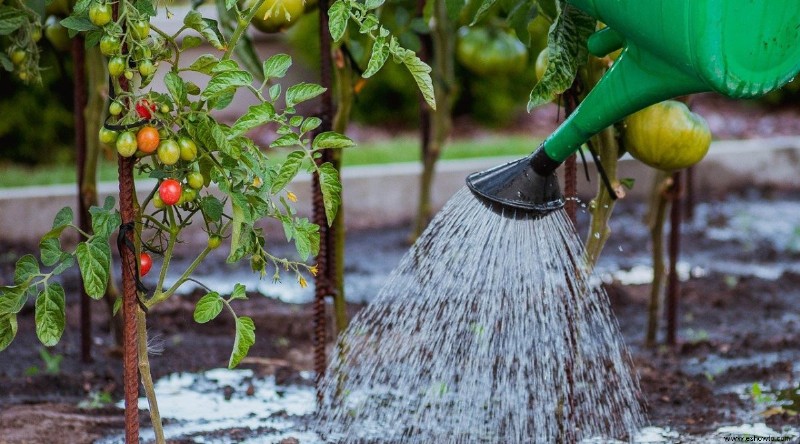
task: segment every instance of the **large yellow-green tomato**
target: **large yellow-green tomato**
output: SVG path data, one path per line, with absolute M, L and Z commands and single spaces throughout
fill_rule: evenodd
M 266 33 L 275 33 L 287 29 L 296 23 L 299 18 L 305 11 L 303 0 L 266 0 L 257 11 L 251 22 L 254 27 L 259 30 Z M 257 2 L 253 0 L 245 1 L 245 7 L 249 8 Z
M 711 133 L 705 120 L 699 115 L 690 111 L 683 102 L 668 100 L 646 108 L 625 118 L 623 140 L 624 146 L 633 157 L 652 167 L 666 171 L 673 171 L 689 167 L 700 161 L 707 154 L 711 141 Z
M 527 62 L 527 49 L 511 32 L 481 27 L 462 27 L 459 31 L 459 37 L 456 50 L 456 55 L 459 62 L 469 70 L 480 75 L 492 75 L 518 73 L 525 69 Z

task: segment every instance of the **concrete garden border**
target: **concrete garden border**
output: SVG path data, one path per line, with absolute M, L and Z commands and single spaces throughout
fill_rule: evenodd
M 800 136 L 736 141 L 714 141 L 708 156 L 698 165 L 695 180 L 699 198 L 717 195 L 752 184 L 800 188 Z M 345 213 L 348 229 L 358 229 L 397 225 L 413 219 L 416 208 L 418 176 L 422 167 L 415 162 L 372 166 L 347 167 L 343 170 Z M 59 209 L 68 205 L 76 205 L 76 186 L 71 184 L 2 189 L 0 195 L 0 241 L 37 242 L 41 235 L 49 230 L 54 216 Z M 440 208 L 454 192 L 463 186 L 466 175 L 513 159 L 505 157 L 440 161 L 432 195 L 435 208 Z M 633 177 L 637 183 L 627 198 L 641 199 L 648 191 L 653 170 L 626 156 L 621 160 L 620 177 Z M 310 213 L 310 177 L 299 177 L 290 189 L 299 196 L 298 211 L 302 216 Z M 579 195 L 585 199 L 593 196 L 597 183 L 586 183 L 581 177 L 579 181 Z M 117 195 L 117 183 L 100 183 L 101 202 L 107 195 Z M 150 190 L 149 179 L 137 183 L 140 190 Z M 197 229 L 197 240 L 205 243 L 205 236 Z

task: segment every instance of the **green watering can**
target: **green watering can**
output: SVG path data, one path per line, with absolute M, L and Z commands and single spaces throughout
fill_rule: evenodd
M 800 0 L 568 0 L 568 2 L 608 25 L 590 37 L 588 46 L 593 55 L 601 56 L 623 47 L 621 55 L 571 116 L 529 157 L 468 176 L 467 183 L 471 190 L 493 208 L 507 214 L 520 210 L 536 214 L 545 214 L 563 206 L 564 202 L 554 173 L 555 169 L 593 135 L 638 110 L 667 99 L 692 93 L 715 91 L 732 98 L 747 98 L 759 96 L 785 85 L 800 71 Z

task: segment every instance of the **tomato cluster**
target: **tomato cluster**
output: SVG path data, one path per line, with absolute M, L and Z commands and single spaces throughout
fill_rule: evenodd
M 118 23 L 113 22 L 112 5 L 104 0 L 91 0 L 88 10 L 88 17 L 90 22 L 103 30 L 103 35 L 100 39 L 99 44 L 101 53 L 109 58 L 107 67 L 110 75 L 115 78 L 123 77 L 131 81 L 137 72 L 142 78 L 144 84 L 149 82 L 156 71 L 157 65 L 154 61 L 154 50 L 162 46 L 151 35 L 149 16 L 140 13 L 134 8 L 127 8 L 124 18 Z M 121 50 L 123 39 L 129 50 L 123 55 Z M 126 27 L 130 31 L 126 34 L 121 33 Z

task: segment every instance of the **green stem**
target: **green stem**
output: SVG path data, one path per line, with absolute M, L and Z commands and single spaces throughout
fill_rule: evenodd
M 435 166 L 439 159 L 452 127 L 452 120 L 451 111 L 456 95 L 455 82 L 454 51 L 454 31 L 452 23 L 448 21 L 446 7 L 444 0 L 435 0 L 434 7 L 434 25 L 431 30 L 432 68 L 431 76 L 433 81 L 436 110 L 430 113 L 431 138 L 428 144 L 423 143 L 422 150 L 423 171 L 420 180 L 420 190 L 415 227 L 412 233 L 412 239 L 416 239 L 426 227 L 431 215 L 431 191 L 435 173 Z
M 152 377 L 147 346 L 148 339 L 145 314 L 140 307 L 137 311 L 137 338 L 138 360 L 138 366 L 143 387 L 148 401 L 150 416 L 157 444 L 165 444 L 165 438 Z
M 194 271 L 211 251 L 210 247 L 206 247 L 197 257 L 171 287 L 167 290 L 163 292 L 157 289 L 156 292 L 152 298 L 144 302 L 144 304 L 148 309 L 169 298 L 182 284 L 186 282 Z
M 333 223 L 334 235 L 333 248 L 335 268 L 334 273 L 334 284 L 336 291 L 333 297 L 334 314 L 337 332 L 342 332 L 347 328 L 348 322 L 346 306 L 344 283 L 345 253 L 345 237 L 346 232 L 344 216 L 344 202 L 342 202 Z M 341 67 L 334 63 L 334 77 L 336 93 L 336 110 L 332 124 L 332 130 L 341 134 L 345 133 L 349 121 L 354 99 L 353 88 L 353 71 L 350 63 L 346 61 Z M 332 159 L 335 169 L 341 170 L 343 154 L 341 150 L 334 150 Z M 334 51 L 342 51 L 339 47 Z
M 659 171 L 654 179 L 653 188 L 651 195 L 648 226 L 649 224 L 652 246 L 653 272 L 653 279 L 650 290 L 650 298 L 648 306 L 648 319 L 645 343 L 648 348 L 656 346 L 661 296 L 663 287 L 665 266 L 664 259 L 664 227 L 666 222 L 667 210 L 670 200 L 666 193 L 671 184 L 670 174 Z
M 255 3 L 243 20 L 238 23 L 237 27 L 232 35 L 226 51 L 221 59 L 223 61 L 230 58 L 235 48 L 238 41 L 246 30 L 248 29 L 250 23 L 258 10 L 267 0 L 261 0 Z

